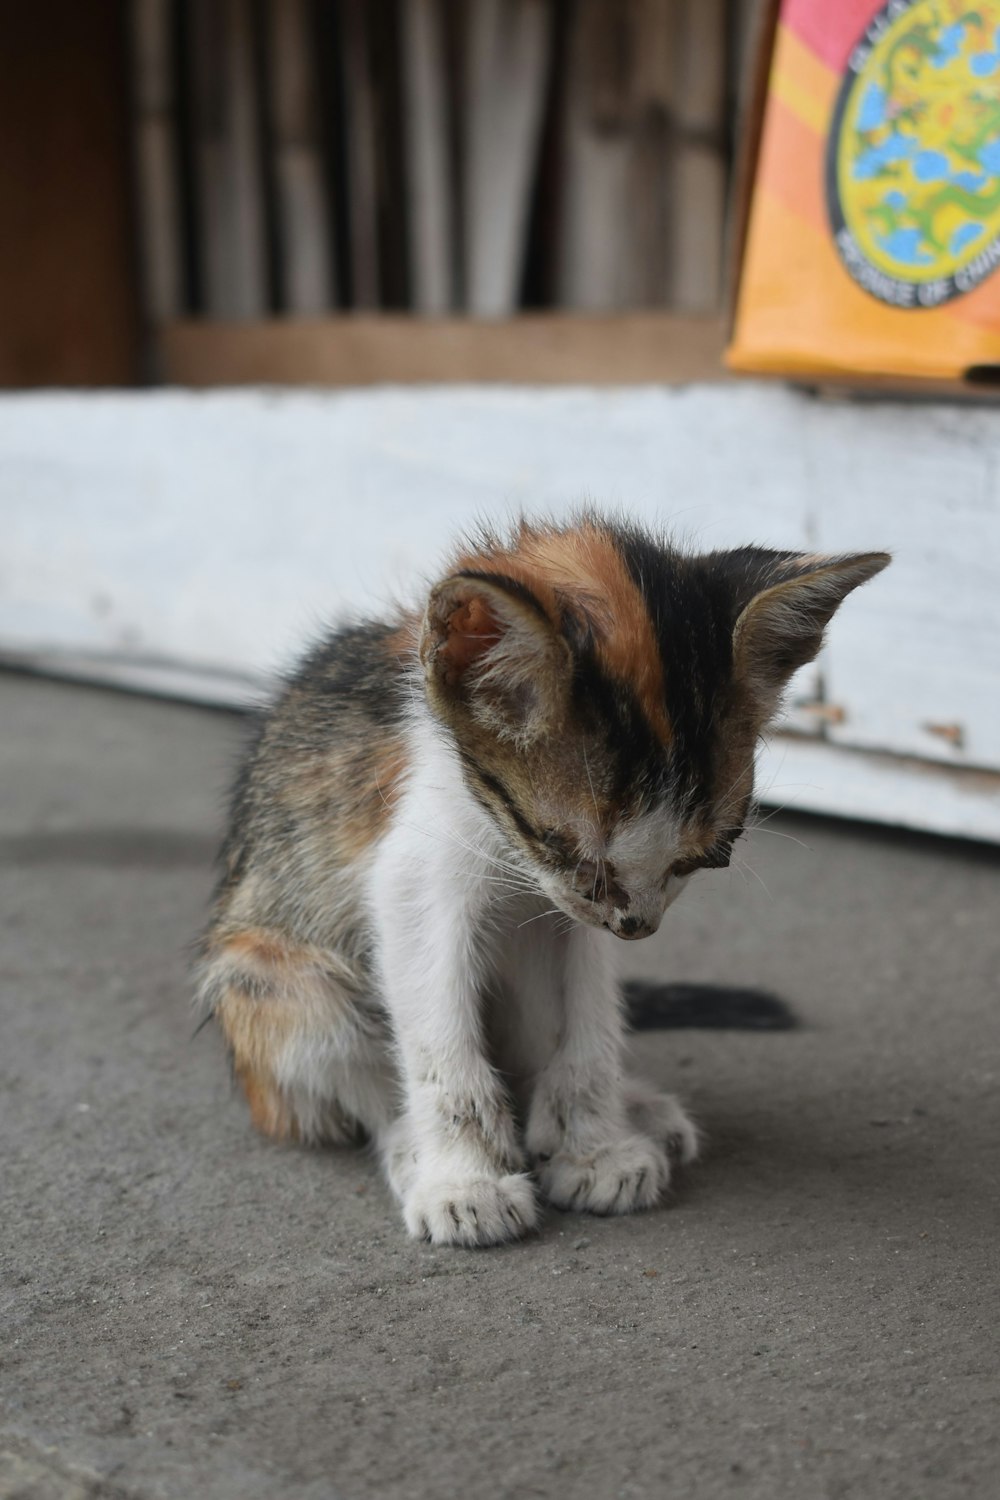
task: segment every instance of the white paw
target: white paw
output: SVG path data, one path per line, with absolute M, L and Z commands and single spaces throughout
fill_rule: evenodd
M 666 1145 L 668 1152 L 683 1165 L 695 1160 L 699 1152 L 700 1132 L 674 1095 L 661 1093 L 643 1081 L 629 1080 L 626 1089 L 626 1106 L 630 1125 L 638 1132 Z
M 670 1169 L 666 1150 L 647 1137 L 639 1134 L 624 1137 L 588 1152 L 558 1151 L 549 1158 L 538 1160 L 537 1171 L 543 1195 L 556 1207 L 573 1211 L 606 1214 L 626 1213 L 655 1206 L 668 1182 Z
M 517 1174 L 496 1178 L 477 1177 L 462 1181 L 421 1180 L 405 1195 L 404 1220 L 411 1236 L 441 1245 L 488 1246 L 519 1238 L 533 1228 L 537 1219 L 537 1207 L 533 1185 L 527 1176 Z

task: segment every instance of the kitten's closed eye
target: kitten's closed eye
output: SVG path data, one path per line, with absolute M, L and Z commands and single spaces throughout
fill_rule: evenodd
M 555 829 L 550 828 L 542 830 L 538 838 L 535 846 L 549 869 L 559 876 L 568 876 L 574 871 L 579 874 L 581 863 L 576 845 L 571 838 Z
M 726 869 L 730 864 L 734 839 L 739 836 L 739 832 L 726 836 L 707 850 L 676 862 L 671 868 L 669 873 L 683 879 L 701 869 Z
M 571 853 L 570 841 L 556 829 L 548 828 L 542 831 L 540 840 L 544 848 L 556 857 L 562 863 L 570 863 Z

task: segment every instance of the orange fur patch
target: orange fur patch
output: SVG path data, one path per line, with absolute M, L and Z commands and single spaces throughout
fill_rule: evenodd
M 228 985 L 215 1011 L 238 1066 L 267 1073 L 274 1070 L 278 1054 L 300 1023 L 299 1008 L 287 998 L 302 973 L 315 970 L 318 955 L 309 950 L 284 943 L 280 937 L 265 931 L 245 930 L 231 934 L 213 950 L 212 960 L 223 972 Z M 241 981 L 267 982 L 268 989 L 262 999 L 248 993 Z
M 251 961 L 254 966 L 269 967 L 277 966 L 288 959 L 288 948 L 271 934 L 245 931 L 235 934 L 227 940 L 224 951 L 227 956 Z
M 513 548 L 460 555 L 455 561 L 456 571 L 501 571 L 531 590 L 555 624 L 558 620 L 561 596 L 578 606 L 593 625 L 597 658 L 607 674 L 630 685 L 651 727 L 665 745 L 671 743 L 672 731 L 666 711 L 663 670 L 655 635 L 640 591 L 610 538 L 595 524 L 586 522 L 566 532 L 522 525 Z
M 350 861 L 359 858 L 375 840 L 400 796 L 402 785 L 408 766 L 404 742 L 394 736 L 373 747 L 368 784 L 352 809 L 348 811 L 343 822 L 340 840 L 341 853 Z
M 294 1027 L 295 1021 L 288 1007 L 280 1002 L 260 1001 L 247 995 L 235 984 L 228 988 L 216 1008 L 216 1016 L 232 1054 L 235 1075 L 246 1096 L 254 1126 L 266 1134 L 281 1139 L 295 1139 L 297 1132 L 293 1115 L 274 1079 L 278 1058 Z M 227 945 L 228 952 L 244 965 L 256 961 L 260 967 L 272 969 L 276 966 L 269 951 L 278 946 L 265 942 L 255 947 L 254 934 L 240 934 Z
M 298 1141 L 300 1135 L 298 1123 L 282 1093 L 268 1076 L 249 1067 L 236 1064 L 234 1069 L 237 1080 L 242 1088 L 248 1103 L 252 1124 L 262 1133 L 278 1140 Z
M 308 1000 L 296 991 L 316 982 L 313 975 L 324 955 L 306 946 L 287 943 L 270 931 L 247 929 L 230 934 L 213 952 L 213 962 L 228 971 L 229 981 L 214 1010 L 231 1052 L 235 1076 L 246 1095 L 254 1127 L 277 1139 L 299 1140 L 298 1121 L 286 1097 L 275 1081 L 280 1055 L 290 1039 L 310 1021 Z M 273 990 L 262 998 L 247 993 L 240 979 L 266 980 Z

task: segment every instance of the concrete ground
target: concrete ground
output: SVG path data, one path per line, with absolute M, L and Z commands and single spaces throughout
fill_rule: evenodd
M 366 1155 L 278 1148 L 252 1135 L 211 1028 L 193 1039 L 184 966 L 209 890 L 221 795 L 243 725 L 231 716 L 9 676 L 0 680 L 0 833 L 3 891 L 0 1209 L 0 1495 L 28 1500 L 114 1495 L 209 1500 L 394 1500 L 398 1497 L 652 1497 L 916 1500 L 998 1494 L 997 1341 L 999 852 L 800 818 L 774 817 L 747 850 L 754 874 L 705 875 L 655 940 L 627 948 L 632 974 L 769 987 L 788 1002 L 800 1025 L 771 1033 L 710 1030 L 642 1032 L 635 1044 L 645 1074 L 680 1091 L 707 1129 L 708 1150 L 661 1211 L 614 1221 L 548 1213 L 540 1236 L 506 1250 L 434 1250 L 406 1240 L 397 1212 Z

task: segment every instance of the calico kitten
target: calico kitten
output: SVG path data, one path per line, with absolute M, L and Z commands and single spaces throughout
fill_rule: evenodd
M 623 1009 L 613 963 L 614 940 L 647 937 L 696 871 L 726 866 L 752 800 L 755 745 L 793 671 L 817 655 L 825 627 L 846 594 L 887 565 L 885 553 L 836 557 L 745 548 L 690 557 L 636 528 L 590 515 L 566 526 L 521 524 L 511 537 L 484 536 L 459 550 L 420 612 L 338 630 L 306 659 L 258 730 L 234 795 L 222 877 L 199 965 L 199 1002 L 221 1025 L 255 1125 L 272 1136 L 316 1143 L 368 1136 L 376 1142 L 410 1234 L 440 1243 L 486 1245 L 521 1236 L 536 1223 L 538 1194 L 560 1208 L 617 1214 L 654 1205 L 668 1183 L 670 1150 L 686 1161 L 696 1155 L 697 1133 L 677 1101 L 623 1075 Z

